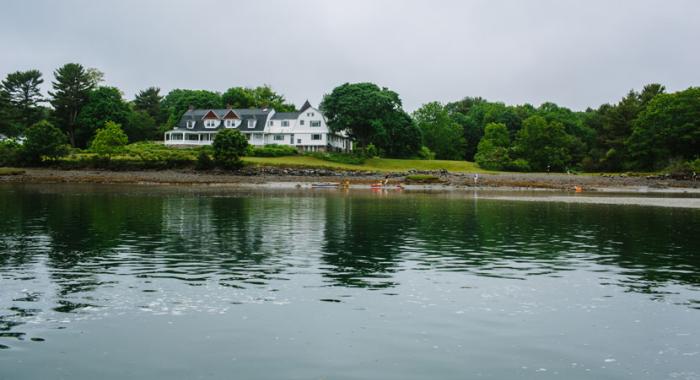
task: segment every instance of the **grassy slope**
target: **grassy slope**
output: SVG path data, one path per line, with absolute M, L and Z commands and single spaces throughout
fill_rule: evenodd
M 418 170 L 436 170 L 445 169 L 451 172 L 488 173 L 472 162 L 460 161 L 432 160 L 414 160 L 392 159 L 383 159 L 377 158 L 368 160 L 362 165 L 354 165 L 338 163 L 322 160 L 313 157 L 303 156 L 287 156 L 285 157 L 243 157 L 244 162 L 253 164 L 279 166 L 315 167 L 316 168 L 333 168 L 349 170 L 383 171 L 387 172 L 394 171 L 405 171 L 413 169 Z

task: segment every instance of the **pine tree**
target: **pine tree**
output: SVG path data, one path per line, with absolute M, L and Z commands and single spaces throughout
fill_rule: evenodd
M 54 108 L 55 117 L 60 128 L 66 132 L 69 137 L 71 145 L 76 146 L 76 129 L 78 129 L 77 120 L 79 112 L 88 99 L 90 92 L 97 84 L 101 80 L 102 76 L 100 72 L 94 69 L 85 69 L 82 65 L 75 63 L 68 63 L 58 69 L 54 72 L 55 80 L 52 84 L 54 91 L 50 92 L 51 102 Z
M 44 82 L 41 71 L 35 70 L 29 70 L 27 71 L 19 71 L 8 74 L 5 80 L 0 84 L 0 88 L 9 104 L 13 109 L 14 113 L 17 117 L 17 121 L 20 126 L 24 128 L 37 122 L 41 117 L 41 110 L 39 104 L 44 101 L 41 91 L 39 86 Z

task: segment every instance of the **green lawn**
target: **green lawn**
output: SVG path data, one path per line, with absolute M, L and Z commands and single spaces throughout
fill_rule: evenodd
M 312 167 L 319 168 L 330 168 L 352 170 L 381 171 L 387 172 L 398 171 L 407 171 L 412 169 L 419 170 L 436 170 L 445 169 L 451 172 L 485 173 L 490 172 L 480 168 L 473 162 L 461 161 L 433 160 L 384 159 L 382 158 L 368 159 L 363 165 L 355 165 L 338 163 L 322 160 L 314 157 L 302 156 L 287 156 L 283 157 L 244 157 L 243 162 L 262 165 L 283 166 Z

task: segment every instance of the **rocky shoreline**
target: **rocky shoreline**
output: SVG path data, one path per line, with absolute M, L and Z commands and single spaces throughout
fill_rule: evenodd
M 66 170 L 42 168 L 28 168 L 18 174 L 0 176 L 0 183 L 81 183 L 182 185 L 261 186 L 265 184 L 280 183 L 307 185 L 317 182 L 339 182 L 347 180 L 352 186 L 369 185 L 388 176 L 391 184 L 402 183 L 411 188 L 501 188 L 543 189 L 571 191 L 611 191 L 617 189 L 624 191 L 643 191 L 700 192 L 700 184 L 696 181 L 664 177 L 612 175 L 587 175 L 532 173 L 502 173 L 492 174 L 454 173 L 443 171 L 415 171 L 386 173 L 380 172 L 331 170 L 325 169 L 268 167 L 247 167 L 237 171 L 154 170 L 148 171 Z M 411 180 L 411 176 L 418 174 L 432 177 L 427 179 Z

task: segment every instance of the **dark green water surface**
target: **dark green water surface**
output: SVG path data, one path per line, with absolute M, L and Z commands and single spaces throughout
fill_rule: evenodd
M 0 185 L 0 379 L 525 379 L 700 379 L 700 209 L 487 200 L 468 194 L 428 194 L 321 191 L 223 191 L 145 187 Z

